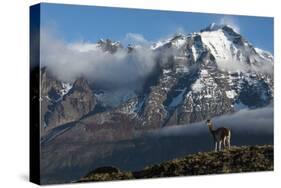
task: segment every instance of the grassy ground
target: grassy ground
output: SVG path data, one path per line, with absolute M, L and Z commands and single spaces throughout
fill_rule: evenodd
M 244 172 L 267 171 L 273 171 L 273 145 L 266 145 L 264 146 L 249 146 L 235 147 L 235 146 L 230 149 L 218 152 L 207 152 L 194 154 L 168 161 L 158 164 L 146 167 L 139 171 L 129 172 L 125 172 L 113 167 L 104 167 L 96 169 L 80 179 L 79 182 L 100 181 L 120 180 L 129 179 L 137 179 L 150 178 L 165 177 L 182 176 L 197 175 L 214 174 L 233 173 Z

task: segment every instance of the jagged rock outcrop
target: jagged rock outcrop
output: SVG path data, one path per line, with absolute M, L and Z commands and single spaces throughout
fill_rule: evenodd
M 56 100 L 60 97 L 61 93 L 62 88 L 63 90 L 63 85 L 61 81 L 57 80 L 53 75 L 51 75 L 50 71 L 48 71 L 46 67 L 45 67 L 41 69 L 41 96 L 43 97 L 47 97 L 51 100 Z
M 109 39 L 104 40 L 102 39 L 97 42 L 97 43 L 102 50 L 112 53 L 115 53 L 118 49 L 123 48 L 122 44 L 119 42 L 114 42 Z
M 79 78 L 74 82 L 72 87 L 68 92 L 68 93 L 63 96 L 62 99 L 52 106 L 49 106 L 49 110 L 45 115 L 46 129 L 54 128 L 54 127 L 77 120 L 84 116 L 93 110 L 96 104 L 96 100 L 88 83 L 84 78 Z
M 64 88 L 64 85 L 52 75 L 51 75 L 50 71 L 48 71 L 46 67 L 45 67 L 40 70 L 41 81 L 40 84 L 41 88 L 40 89 L 40 94 L 41 114 L 41 132 L 44 133 L 44 127 L 46 127 L 46 122 L 44 121 L 46 113 L 49 111 L 49 106 L 51 106 L 55 104 L 58 99 L 62 96 Z

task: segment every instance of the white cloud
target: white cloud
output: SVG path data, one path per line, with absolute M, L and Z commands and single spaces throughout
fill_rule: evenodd
M 255 109 L 249 110 L 251 109 L 244 109 L 239 111 L 235 113 L 223 115 L 212 118 L 213 123 L 215 128 L 223 126 L 229 128 L 236 133 L 243 132 L 247 132 L 259 134 L 272 134 L 274 130 L 273 129 L 273 106 L 269 104 L 269 106 L 261 108 Z M 161 136 L 177 136 L 184 135 L 189 136 L 202 134 L 204 131 L 208 131 L 205 121 L 201 121 L 203 122 L 199 122 L 178 126 L 171 126 L 165 127 L 160 130 L 152 130 L 149 134 Z
M 187 31 L 182 27 L 177 27 L 176 32 L 178 34 L 187 34 L 189 32 L 185 32 Z
M 143 35 L 136 33 L 127 33 L 124 40 L 124 43 L 135 45 L 139 45 L 146 46 L 150 45 L 152 42 L 147 40 Z
M 91 82 L 102 85 L 108 88 L 128 88 L 137 89 L 141 87 L 144 81 L 154 68 L 155 64 L 154 58 L 154 54 L 150 49 L 142 48 L 138 48 L 132 53 L 127 54 L 127 49 L 120 49 L 114 54 L 102 51 L 96 44 L 88 42 L 78 42 L 68 43 L 56 37 L 56 35 L 45 27 L 41 32 L 41 42 L 40 53 L 41 57 L 40 61 L 42 66 L 47 66 L 50 71 L 60 80 L 73 82 L 77 77 L 82 76 L 87 78 Z M 136 37 L 140 40 L 143 39 Z

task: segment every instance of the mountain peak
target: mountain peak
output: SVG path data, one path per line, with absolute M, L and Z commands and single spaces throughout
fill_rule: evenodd
M 219 24 L 212 22 L 214 23 L 212 23 L 208 26 L 205 28 L 201 30 L 200 31 L 200 32 L 213 31 L 223 30 L 226 31 L 236 32 L 234 28 L 231 26 L 227 24 Z
M 81 77 L 80 77 L 74 82 L 73 87 L 73 88 L 77 88 L 75 89 L 79 88 L 85 90 L 89 90 L 90 88 L 88 82 L 85 78 Z
M 105 51 L 107 51 L 111 53 L 114 53 L 118 50 L 116 49 L 123 48 L 122 44 L 118 41 L 113 41 L 109 39 L 101 39 L 96 43 Z
M 101 45 L 105 45 L 103 44 L 108 45 L 114 45 L 118 46 L 121 45 L 120 41 L 113 41 L 109 39 L 100 39 L 100 41 L 99 39 L 97 43 Z

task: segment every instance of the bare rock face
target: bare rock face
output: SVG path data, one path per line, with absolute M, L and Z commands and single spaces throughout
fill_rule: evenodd
M 50 111 L 46 113 L 45 118 L 47 126 L 47 128 L 53 128 L 59 125 L 60 125 L 74 121 L 79 120 L 79 119 L 93 110 L 96 104 L 96 100 L 92 93 L 87 81 L 83 78 L 79 78 L 74 82 L 73 86 L 67 94 L 63 96 L 62 100 L 59 101 Z
M 59 98 L 60 92 L 63 88 L 62 83 L 53 77 L 46 69 L 47 68 L 42 68 L 41 71 L 41 96 L 43 96 L 47 97 L 52 100 L 52 99 L 55 100 Z
M 58 100 L 60 97 L 61 92 L 63 88 L 62 82 L 59 81 L 53 77 L 47 69 L 46 67 L 45 67 L 40 70 L 40 80 L 41 78 L 40 86 L 41 88 L 40 93 L 41 117 L 41 134 L 45 133 L 44 132 L 44 127 L 46 126 L 46 122 L 44 121 L 45 117 L 45 114 L 48 113 L 49 109 L 49 106 L 53 106 L 56 100 Z

